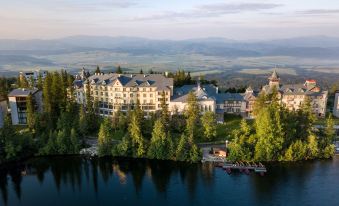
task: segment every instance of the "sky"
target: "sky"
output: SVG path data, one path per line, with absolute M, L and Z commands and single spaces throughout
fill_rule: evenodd
M 0 39 L 51 39 L 77 35 L 106 36 L 127 36 L 144 37 L 154 39 L 171 39 L 175 40 L 212 37 L 220 37 L 239 40 L 270 39 L 287 38 L 303 36 L 315 36 L 322 35 L 339 37 L 339 0 L 202 0 L 67 0 L 0 0 Z

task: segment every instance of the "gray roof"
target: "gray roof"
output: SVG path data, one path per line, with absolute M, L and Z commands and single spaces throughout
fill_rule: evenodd
M 192 91 L 194 92 L 196 96 L 199 101 L 206 101 L 210 100 L 215 101 L 218 103 L 224 103 L 224 101 L 241 101 L 243 100 L 243 96 L 241 94 L 237 93 L 217 93 L 217 87 L 211 84 L 207 84 L 209 85 L 201 85 L 201 90 L 200 88 L 199 90 L 197 85 L 185 85 L 174 90 L 174 94 L 171 100 L 171 101 L 176 102 L 186 102 L 188 95 L 189 92 Z
M 302 95 L 315 96 L 320 95 L 328 91 L 322 91 L 321 88 L 318 87 L 314 85 L 312 86 L 307 87 L 305 84 L 296 84 L 292 85 L 282 85 L 279 89 L 279 91 L 283 93 L 285 95 L 289 95 L 287 94 L 294 95 Z M 313 91 L 311 90 L 318 89 L 318 91 Z
M 305 84 L 291 84 L 289 85 L 280 85 L 278 89 L 279 92 L 284 95 L 303 95 L 314 96 L 321 95 L 325 92 L 328 92 L 326 91 L 321 90 L 321 88 L 315 85 L 306 86 Z M 261 89 L 265 92 L 268 93 L 272 92 L 272 87 L 268 86 L 270 85 L 266 85 Z M 320 91 L 318 91 L 314 89 L 318 89 Z
M 23 97 L 28 96 L 31 94 L 34 94 L 40 90 L 36 89 L 27 89 L 21 88 L 19 89 L 15 89 L 10 92 L 8 96 L 10 97 L 23 96 Z
M 243 98 L 242 94 L 238 93 L 221 93 L 217 95 L 216 94 L 217 99 L 217 103 L 223 103 L 225 101 L 242 101 L 244 100 L 244 96 Z
M 170 89 L 171 86 L 173 86 L 173 78 L 168 78 L 161 74 L 125 74 L 109 73 L 111 74 L 106 74 L 94 75 L 90 76 L 86 81 L 87 82 L 88 80 L 91 84 L 102 85 L 112 85 L 119 81 L 123 86 L 128 87 L 157 87 L 157 90 L 166 90 Z
M 171 101 L 176 102 L 186 102 L 189 92 L 193 91 L 199 101 L 205 101 L 212 100 L 212 101 L 216 99 L 215 97 L 216 93 L 216 87 L 212 85 L 201 85 L 200 90 L 197 85 L 182 85 L 184 86 L 175 89 L 174 92 L 173 96 L 171 99 Z

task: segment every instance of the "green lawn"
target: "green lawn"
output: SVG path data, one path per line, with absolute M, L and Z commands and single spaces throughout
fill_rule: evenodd
M 222 124 L 218 124 L 217 127 L 217 136 L 215 140 L 216 141 L 221 141 L 230 140 L 232 139 L 232 135 L 234 131 L 240 128 L 240 123 L 242 119 L 242 117 L 237 115 L 225 114 L 224 119 L 224 123 Z M 249 121 L 252 125 L 253 121 L 253 120 L 246 120 Z

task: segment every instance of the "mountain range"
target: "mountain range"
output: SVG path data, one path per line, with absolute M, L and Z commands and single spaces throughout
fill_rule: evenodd
M 41 40 L 37 39 L 31 40 L 22 40 L 4 39 L 0 40 L 0 55 L 22 55 L 26 54 L 39 55 L 44 55 L 66 53 L 70 53 L 82 51 L 103 50 L 122 53 L 128 53 L 134 55 L 154 55 L 177 54 L 185 53 L 186 54 L 199 54 L 211 56 L 232 57 L 247 57 L 270 56 L 288 56 L 318 58 L 333 59 L 339 57 L 339 38 L 322 36 L 302 37 L 286 39 L 251 41 L 239 41 L 222 38 L 209 38 L 181 40 L 156 40 L 133 37 L 117 37 L 95 36 L 71 36 L 71 37 L 49 40 Z

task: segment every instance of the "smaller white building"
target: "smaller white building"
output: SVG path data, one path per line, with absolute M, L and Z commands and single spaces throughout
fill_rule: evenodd
M 7 100 L 2 96 L 0 96 L 0 128 L 2 128 L 4 124 L 4 120 L 8 110 L 7 104 Z
M 216 96 L 217 92 L 217 88 L 211 85 L 207 85 L 201 86 L 199 82 L 197 85 L 185 85 L 181 87 L 174 90 L 174 94 L 169 103 L 169 110 L 170 110 L 172 114 L 177 113 L 183 113 L 187 108 L 188 104 L 187 100 L 190 92 L 193 92 L 197 99 L 198 106 L 201 112 L 203 113 L 207 111 L 216 112 L 216 98 L 210 93 L 213 92 Z
M 185 85 L 174 90 L 174 94 L 169 104 L 169 109 L 172 114 L 177 113 L 183 113 L 187 108 L 188 103 L 187 98 L 189 93 L 193 92 L 197 99 L 197 102 L 201 113 L 208 111 L 214 112 L 217 116 L 218 122 L 223 122 L 225 113 L 232 114 L 240 115 L 244 116 L 246 112 L 246 103 L 242 94 L 238 93 L 219 93 L 218 87 L 210 84 L 206 85 L 201 85 L 198 81 L 198 85 Z
M 36 112 L 42 112 L 42 92 L 37 89 L 14 89 L 14 90 L 10 92 L 8 96 L 9 102 L 9 104 L 11 111 L 12 124 L 15 125 L 26 125 L 27 123 L 27 116 L 26 112 L 27 108 L 27 99 L 29 95 L 32 95 L 33 105 Z

